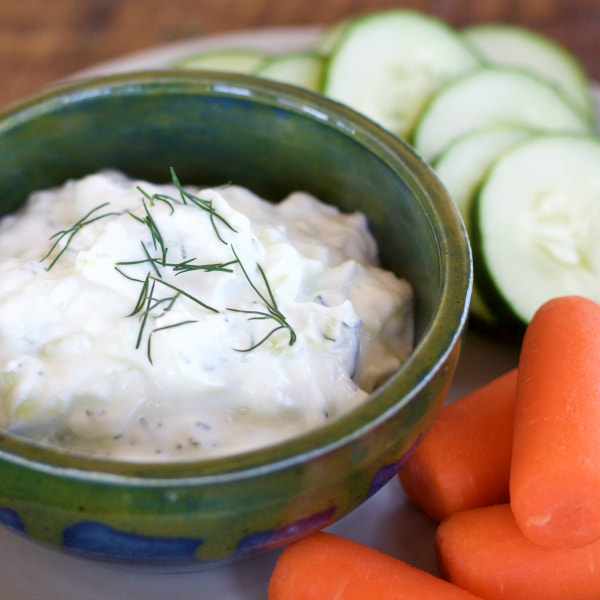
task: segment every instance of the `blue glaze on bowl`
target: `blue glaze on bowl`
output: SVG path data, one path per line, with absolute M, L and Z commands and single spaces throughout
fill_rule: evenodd
M 78 551 L 85 555 L 96 555 L 102 557 L 111 556 L 118 559 L 145 561 L 149 559 L 174 560 L 179 561 L 194 561 L 197 550 L 202 543 L 201 539 L 181 537 L 153 537 L 125 532 L 102 524 L 90 521 L 82 521 L 67 528 L 63 534 L 63 547 L 70 551 Z
M 311 533 L 321 530 L 331 523 L 336 513 L 336 508 L 332 506 L 322 512 L 304 517 L 290 524 L 278 529 L 254 532 L 246 536 L 240 540 L 237 546 L 237 552 L 244 554 L 261 550 L 266 550 L 288 544 Z
M 0 523 L 5 526 L 17 531 L 24 532 L 25 528 L 23 522 L 17 512 L 11 509 L 7 508 L 0 508 Z

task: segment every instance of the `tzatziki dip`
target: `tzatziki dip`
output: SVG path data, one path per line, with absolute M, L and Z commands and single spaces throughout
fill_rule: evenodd
M 237 453 L 269 445 L 316 428 L 356 406 L 405 362 L 413 347 L 413 292 L 409 283 L 377 265 L 377 248 L 362 213 L 346 214 L 304 192 L 295 192 L 276 205 L 258 197 L 249 190 L 233 185 L 207 189 L 183 187 L 172 170 L 172 183 L 159 185 L 130 179 L 120 172 L 108 170 L 70 181 L 60 188 L 34 192 L 19 211 L 0 220 L 0 428 L 40 442 L 99 457 L 133 461 L 190 460 Z

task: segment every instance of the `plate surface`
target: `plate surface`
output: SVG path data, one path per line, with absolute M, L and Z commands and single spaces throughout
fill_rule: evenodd
M 121 570 L 114 567 L 65 556 L 31 543 L 4 527 L 0 527 L 0 598 L 26 600 L 58 598 L 68 600 L 162 600 L 168 598 L 184 598 L 234 600 L 266 600 L 268 580 L 279 552 L 274 551 L 246 561 L 208 570 L 189 573 L 168 574 Z M 365 544 L 403 560 L 414 566 L 436 573 L 433 542 L 436 524 L 409 503 L 396 478 L 360 507 L 327 530 Z M 248 31 L 169 45 L 124 57 L 74 74 L 69 80 L 102 74 L 169 67 L 176 59 L 194 52 L 223 47 L 245 47 L 277 52 L 308 48 L 319 34 L 319 29 L 299 27 Z M 515 366 L 518 358 L 516 349 L 492 341 L 469 331 L 448 399 L 452 401 Z M 595 88 L 595 97 L 600 113 L 600 95 Z

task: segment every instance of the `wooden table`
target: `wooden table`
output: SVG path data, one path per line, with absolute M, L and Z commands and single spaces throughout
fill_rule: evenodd
M 440 17 L 454 27 L 490 20 L 521 24 L 550 35 L 571 50 L 582 60 L 590 75 L 600 82 L 600 0 L 407 0 L 403 1 L 378 0 L 0 0 L 0 107 L 36 92 L 62 77 L 110 59 L 179 40 L 247 29 L 293 25 L 327 25 L 352 14 L 395 6 L 409 6 Z M 239 589 L 236 599 L 266 597 L 266 584 L 274 559 L 267 553 L 254 562 L 234 564 L 219 570 L 180 574 L 173 576 L 112 569 L 87 561 L 77 561 L 28 542 L 8 529 L 0 526 L 0 548 L 4 548 L 0 563 L 0 598 L 60 598 L 67 600 L 129 599 L 210 598 L 230 600 L 234 595 L 223 596 L 210 590 Z M 372 523 L 376 514 L 376 526 L 357 541 L 373 545 L 418 567 L 427 568 L 433 564 L 433 522 L 407 502 L 401 504 L 399 489 L 388 486 L 351 515 L 335 532 L 359 531 L 364 523 Z M 486 361 L 482 369 L 481 358 L 492 354 L 485 346 L 475 344 L 465 349 L 478 359 L 476 371 L 464 351 L 455 382 L 473 385 L 474 380 L 481 384 L 514 365 L 513 356 L 494 350 L 494 361 Z M 399 536 L 399 521 L 408 524 Z M 424 543 L 423 530 L 430 536 Z M 390 484 L 400 486 L 395 478 Z
M 416 0 L 401 2 L 384 0 L 99 0 L 0 0 L 0 102 L 2 106 L 38 91 L 55 80 L 99 62 L 174 41 L 243 29 L 291 25 L 327 25 L 349 15 L 365 11 L 401 6 L 414 8 L 440 17 L 451 25 L 458 26 L 492 20 L 523 24 L 550 35 L 565 45 L 581 59 L 593 78 L 600 81 L 600 0 Z

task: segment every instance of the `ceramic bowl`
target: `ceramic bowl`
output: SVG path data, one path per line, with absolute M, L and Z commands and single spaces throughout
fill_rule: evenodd
M 457 362 L 471 288 L 470 250 L 460 217 L 431 170 L 404 143 L 353 111 L 319 96 L 290 87 L 242 76 L 203 73 L 158 71 L 97 78 L 64 86 L 11 107 L 0 114 L 0 209 L 3 214 L 16 209 L 30 193 L 110 166 L 134 177 L 166 182 L 170 165 L 175 168 L 181 181 L 205 186 L 233 180 L 276 202 L 289 192 L 300 188 L 347 211 L 363 210 L 379 245 L 382 265 L 411 281 L 416 293 L 416 349 L 406 364 L 358 408 L 313 432 L 266 449 L 198 462 L 143 464 L 97 460 L 46 447 L 8 433 L 0 434 L 0 522 L 43 544 L 82 557 L 153 567 L 209 566 L 285 544 L 331 524 L 371 496 L 389 480 L 427 432 L 444 399 Z

